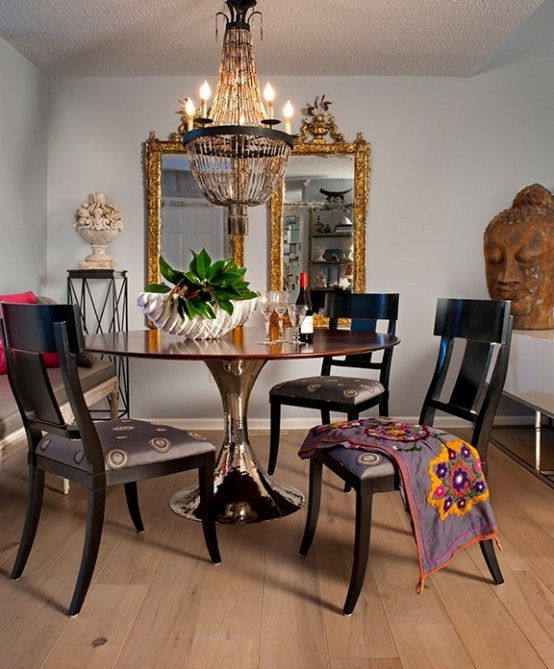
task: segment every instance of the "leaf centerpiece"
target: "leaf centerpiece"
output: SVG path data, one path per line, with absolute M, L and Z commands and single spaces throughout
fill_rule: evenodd
M 161 255 L 159 259 L 160 274 L 171 286 L 164 283 L 156 283 L 147 285 L 144 292 L 139 295 L 138 304 L 156 326 L 174 334 L 180 334 L 189 338 L 211 338 L 220 336 L 237 325 L 242 325 L 251 314 L 256 305 L 257 294 L 249 288 L 249 283 L 245 279 L 246 268 L 239 268 L 233 259 L 223 259 L 213 262 L 207 251 L 203 249 L 199 252 L 191 251 L 193 257 L 187 271 L 174 269 Z M 215 321 L 212 328 L 202 322 L 206 320 Z M 241 313 L 237 314 L 237 308 Z

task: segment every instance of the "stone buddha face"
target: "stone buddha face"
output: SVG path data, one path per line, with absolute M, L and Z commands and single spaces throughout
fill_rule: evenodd
M 484 250 L 487 285 L 491 299 L 511 300 L 511 312 L 514 317 L 514 329 L 554 329 L 554 198 L 548 190 L 537 183 L 524 189 L 517 195 L 511 208 L 500 213 L 489 223 L 484 235 Z

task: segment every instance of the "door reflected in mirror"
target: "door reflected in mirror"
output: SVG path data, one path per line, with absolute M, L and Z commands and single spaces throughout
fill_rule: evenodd
M 200 251 L 203 247 L 213 259 L 224 257 L 223 238 L 224 220 L 222 207 L 217 207 L 206 200 L 198 188 L 190 170 L 187 159 L 181 155 L 162 155 L 160 247 L 161 255 L 175 268 L 187 269 L 192 257 L 191 250 Z
M 147 216 L 146 239 L 146 284 L 159 283 L 161 279 L 159 271 L 159 256 L 163 255 L 172 267 L 187 269 L 191 259 L 190 249 L 198 251 L 205 247 L 212 259 L 232 257 L 239 266 L 243 266 L 243 236 L 235 235 L 232 239 L 226 232 L 224 209 L 207 202 L 200 193 L 191 175 L 179 133 L 174 133 L 169 140 L 159 140 L 154 132 L 144 144 L 145 191 Z

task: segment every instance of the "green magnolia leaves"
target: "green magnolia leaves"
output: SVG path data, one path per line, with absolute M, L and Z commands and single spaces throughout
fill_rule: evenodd
M 203 249 L 198 253 L 191 251 L 193 256 L 187 272 L 173 269 L 161 255 L 159 259 L 160 272 L 163 278 L 175 287 L 171 288 L 165 284 L 150 284 L 145 287 L 146 292 L 169 293 L 168 298 L 176 296 L 175 302 L 179 313 L 182 317 L 192 318 L 196 315 L 211 319 L 215 318 L 213 307 L 217 305 L 231 316 L 234 308 L 231 300 L 241 300 L 254 298 L 258 294 L 249 289 L 249 283 L 244 278 L 247 268 L 239 268 L 233 259 L 218 260 L 213 263 L 207 251 Z

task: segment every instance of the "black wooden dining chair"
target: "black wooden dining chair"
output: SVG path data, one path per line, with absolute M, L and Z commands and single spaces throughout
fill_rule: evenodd
M 511 339 L 512 321 L 509 302 L 482 300 L 438 299 L 434 332 L 440 339 L 437 362 L 420 414 L 419 425 L 433 426 L 437 411 L 468 421 L 473 427 L 470 442 L 477 450 L 485 473 L 487 469 L 487 455 L 490 432 L 506 378 Z M 356 500 L 354 557 L 349 586 L 342 613 L 349 615 L 354 610 L 362 587 L 368 562 L 373 494 L 399 490 L 399 473 L 392 460 L 384 455 L 375 466 L 360 466 L 354 449 L 329 443 L 330 448 L 318 449 L 310 459 L 308 512 L 300 550 L 300 555 L 307 555 L 315 533 L 321 500 L 322 468 L 324 464 L 355 490 Z M 495 583 L 500 584 L 504 580 L 497 561 L 492 539 L 479 541 L 485 560 Z M 453 351 L 461 345 L 462 351 L 453 356 Z M 333 436 L 340 440 L 340 427 Z
M 138 500 L 137 481 L 197 468 L 200 486 L 202 527 L 209 555 L 214 563 L 221 562 L 217 541 L 213 500 L 213 477 L 215 446 L 200 437 L 172 427 L 131 419 L 125 419 L 94 422 L 84 400 L 76 364 L 76 355 L 84 350 L 79 309 L 73 305 L 34 305 L 2 304 L 3 324 L 0 320 L 10 383 L 22 417 L 28 441 L 28 466 L 29 488 L 26 515 L 22 537 L 11 575 L 14 580 L 21 576 L 34 542 L 42 506 L 45 472 L 52 473 L 84 486 L 87 491 L 87 511 L 86 532 L 79 573 L 68 613 L 75 616 L 80 611 L 92 578 L 102 535 L 107 487 L 123 483 L 129 513 L 137 532 L 144 531 Z M 43 353 L 57 353 L 66 392 L 75 421 L 69 424 L 64 419 L 43 363 Z
M 320 411 L 322 425 L 330 423 L 330 411 L 345 413 L 349 421 L 358 418 L 360 413 L 378 405 L 380 415 L 386 416 L 389 412 L 389 384 L 393 347 L 382 352 L 323 358 L 320 375 L 293 379 L 275 384 L 269 391 L 270 411 L 270 449 L 267 473 L 273 474 L 276 466 L 280 440 L 281 405 L 285 405 L 316 409 Z M 348 293 L 343 290 L 326 294 L 324 312 L 329 321 L 329 330 L 336 330 L 339 326 L 339 319 L 350 319 L 350 330 L 370 332 L 383 331 L 390 335 L 395 335 L 398 315 L 399 294 Z M 331 374 L 333 368 L 345 368 L 370 370 L 374 378 L 365 375 L 349 376 Z M 378 330 L 379 321 L 384 325 Z

